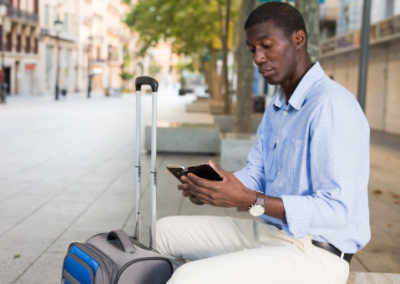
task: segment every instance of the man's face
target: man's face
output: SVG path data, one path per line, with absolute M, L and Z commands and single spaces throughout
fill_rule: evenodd
M 249 49 L 252 53 L 253 59 L 256 64 L 261 75 L 268 80 L 268 83 L 275 85 L 281 84 L 288 80 L 289 83 L 293 78 L 295 72 L 297 60 L 297 54 L 296 45 L 293 39 L 288 37 L 283 30 L 277 27 L 270 21 L 264 23 L 258 24 L 246 29 L 246 38 Z

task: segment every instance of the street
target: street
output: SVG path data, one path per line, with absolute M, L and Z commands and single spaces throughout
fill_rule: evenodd
M 133 225 L 135 186 L 135 95 L 107 97 L 95 93 L 89 101 L 84 94 L 72 94 L 57 102 L 51 97 L 15 96 L 7 98 L 7 105 L 0 105 L 0 227 L 0 283 L 16 283 L 33 284 L 60 283 L 62 262 L 69 244 L 74 241 L 83 241 L 94 234 L 123 227 L 128 233 L 133 234 Z M 369 194 L 370 200 L 372 241 L 352 259 L 351 271 L 400 273 L 400 149 L 400 145 L 389 147 L 373 139 L 377 143 L 371 145 L 371 169 Z M 219 156 L 159 154 L 157 162 L 158 168 L 158 218 L 176 214 L 206 214 L 229 215 L 246 218 L 248 214 L 237 210 L 192 205 L 176 191 L 177 180 L 164 169 L 169 164 L 187 165 L 204 163 L 211 159 L 218 162 Z M 213 122 L 213 117 L 208 114 L 185 112 L 185 105 L 193 100 L 194 96 L 179 97 L 173 90 L 160 88 L 158 120 L 179 121 Z M 146 243 L 148 239 L 149 209 L 149 180 L 148 176 L 150 157 L 144 153 L 143 158 L 142 240 Z M 149 124 L 151 115 L 151 95 L 143 97 L 143 125 Z

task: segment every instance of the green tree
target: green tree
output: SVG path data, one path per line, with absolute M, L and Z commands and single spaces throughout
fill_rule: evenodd
M 228 48 L 229 20 L 237 14 L 231 12 L 230 0 L 204 0 L 178 1 L 152 0 L 139 0 L 132 8 L 126 18 L 127 25 L 138 32 L 140 36 L 141 46 L 139 54 L 143 55 L 149 47 L 154 46 L 161 40 L 168 41 L 172 45 L 174 52 L 191 57 L 201 58 L 203 54 L 208 54 L 209 60 L 204 61 L 206 66 L 203 68 L 212 76 L 205 76 L 210 91 L 214 99 L 220 99 L 221 86 L 219 82 L 223 81 L 225 86 L 224 90 L 227 95 L 224 96 L 225 102 L 229 109 L 230 103 L 227 61 Z M 219 38 L 222 44 L 223 64 L 223 80 L 216 79 L 218 54 L 214 43 L 215 35 Z
M 129 72 L 128 69 L 130 65 L 131 61 L 131 57 L 128 50 L 128 47 L 125 45 L 123 48 L 123 61 L 121 65 L 121 70 L 120 77 L 124 82 L 128 82 L 128 81 L 133 79 L 134 75 L 134 74 Z M 113 57 L 113 55 L 110 56 Z

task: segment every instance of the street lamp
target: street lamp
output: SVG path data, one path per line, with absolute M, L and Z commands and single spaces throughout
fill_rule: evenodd
M 87 98 L 90 98 L 90 95 L 92 87 L 92 77 L 93 75 L 91 73 L 91 58 L 90 58 L 92 46 L 93 37 L 89 35 L 88 40 L 88 75 L 88 79 L 87 94 Z
M 54 24 L 56 32 L 56 40 L 57 46 L 56 44 L 57 50 L 57 65 L 56 76 L 55 95 L 55 100 L 58 100 L 59 98 L 59 75 L 60 69 L 60 50 L 59 46 L 60 34 L 62 27 L 63 22 L 57 16 L 57 18 L 54 22 Z
M 7 16 L 8 8 L 8 1 L 6 0 L 0 0 L 0 13 L 1 25 L 2 27 L 0 36 L 1 54 L 1 69 L 2 71 L 1 76 L 0 97 L 0 103 L 5 105 L 6 99 L 5 76 L 4 59 L 4 42 L 3 44 L 4 35 L 5 27 L 4 29 L 5 19 L 6 14 Z

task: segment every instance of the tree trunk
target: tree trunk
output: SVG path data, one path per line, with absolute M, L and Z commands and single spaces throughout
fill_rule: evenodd
M 319 0 L 296 0 L 295 3 L 296 8 L 300 11 L 304 18 L 308 35 L 308 39 L 307 41 L 308 47 L 308 51 L 312 61 L 318 60 L 318 54 L 319 32 Z
M 245 31 L 243 29 L 246 20 L 248 16 L 257 4 L 257 0 L 242 0 L 241 4 L 239 20 L 238 27 L 239 25 L 239 39 L 235 54 L 237 65 L 237 87 L 236 96 L 237 100 L 234 115 L 233 131 L 236 133 L 246 133 L 250 132 L 252 108 L 252 87 L 254 70 L 253 69 L 253 61 L 246 43 Z
M 224 113 L 226 114 L 230 114 L 231 112 L 231 100 L 229 84 L 228 73 L 228 48 L 229 32 L 230 24 L 229 26 L 230 18 L 231 1 L 227 0 L 226 3 L 226 8 L 224 30 L 222 36 L 221 34 L 222 46 L 222 62 L 223 60 L 222 72 L 223 80 L 222 78 L 224 93 L 223 92 L 224 104 Z
M 217 51 L 212 49 L 210 53 L 211 57 L 210 61 L 204 62 L 204 68 L 205 78 L 211 100 L 210 103 L 210 113 L 215 115 L 219 115 L 223 113 L 223 105 L 221 89 L 221 78 L 218 73 L 217 62 L 218 58 L 217 57 Z

